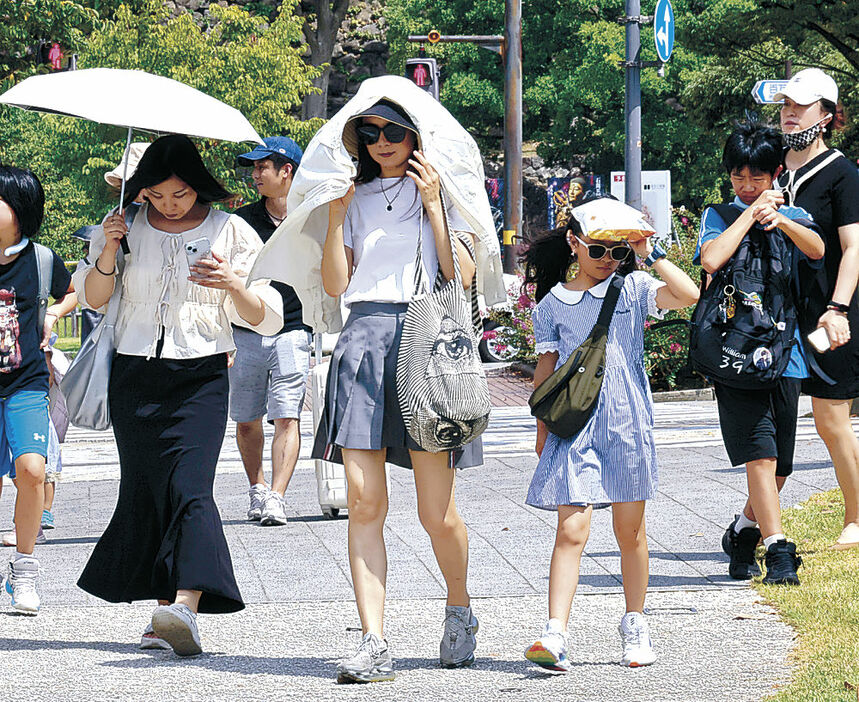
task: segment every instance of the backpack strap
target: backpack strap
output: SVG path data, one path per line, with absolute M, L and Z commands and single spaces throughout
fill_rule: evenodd
M 36 257 L 37 267 L 38 297 L 38 316 L 40 335 L 43 331 L 52 283 L 53 267 L 53 254 L 52 250 L 38 243 L 34 242 L 34 249 Z
M 710 208 L 714 210 L 724 222 L 726 226 L 726 228 L 731 226 L 739 217 L 743 213 L 740 209 L 732 204 L 728 203 L 709 204 L 705 208 Z

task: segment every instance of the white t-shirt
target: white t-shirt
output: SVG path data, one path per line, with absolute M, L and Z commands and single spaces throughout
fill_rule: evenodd
M 355 195 L 348 209 L 343 229 L 345 245 L 353 251 L 353 271 L 351 280 L 342 300 L 347 306 L 360 301 L 403 303 L 411 300 L 415 287 L 415 261 L 422 208 L 420 196 L 413 181 L 407 176 L 403 178 L 377 178 L 368 183 L 356 185 Z M 439 268 L 433 231 L 429 220 L 424 214 L 423 223 L 422 254 L 425 287 L 432 289 Z M 469 232 L 471 228 L 452 206 L 448 206 L 448 222 L 452 230 Z

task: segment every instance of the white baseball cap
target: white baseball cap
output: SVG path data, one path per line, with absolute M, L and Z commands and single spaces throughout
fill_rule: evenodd
M 799 72 L 792 77 L 785 88 L 773 96 L 773 100 L 782 100 L 786 97 L 801 105 L 809 105 L 821 99 L 825 99 L 837 104 L 838 100 L 838 87 L 834 80 L 819 68 L 808 68 Z

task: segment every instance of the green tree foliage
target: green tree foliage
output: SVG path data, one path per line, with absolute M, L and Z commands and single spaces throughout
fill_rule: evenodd
M 58 42 L 65 52 L 79 50 L 88 34 L 99 25 L 99 16 L 94 10 L 71 0 L 0 0 L 0 88 L 8 87 L 8 82 L 20 72 L 28 74 L 37 70 L 48 71 L 47 67 L 39 66 L 36 51 L 40 42 Z
M 721 147 L 733 121 L 751 114 L 777 121 L 777 108 L 756 106 L 749 92 L 757 79 L 783 77 L 786 59 L 793 62 L 794 71 L 810 65 L 826 69 L 838 80 L 847 109 L 859 99 L 859 15 L 850 2 L 819 0 L 674 0 L 677 34 L 674 52 L 662 79 L 653 68 L 642 71 L 643 168 L 671 170 L 674 202 L 695 206 L 720 198 L 725 186 L 720 163 Z M 553 160 L 578 162 L 584 169 L 599 173 L 622 169 L 624 140 L 624 74 L 618 63 L 624 59 L 623 0 L 531 0 L 523 4 L 523 82 L 525 139 L 539 142 L 539 154 Z M 500 58 L 472 45 L 439 44 L 426 50 L 441 60 L 443 75 L 442 102 L 490 149 L 499 149 L 503 125 L 503 68 Z M 407 34 L 424 34 L 433 27 L 445 34 L 499 34 L 503 32 L 504 0 L 388 0 L 386 13 L 390 26 L 391 72 L 401 72 L 405 58 L 418 48 L 406 42 Z M 642 26 L 642 60 L 656 60 L 652 26 Z M 849 151 L 859 148 L 859 132 L 848 128 L 833 143 Z M 656 0 L 643 0 L 642 13 L 653 13 Z
M 622 169 L 624 136 L 624 73 L 619 64 L 624 55 L 624 27 L 616 21 L 623 13 L 623 0 L 594 3 L 589 0 L 531 0 L 523 10 L 523 56 L 524 138 L 540 142 L 539 153 L 552 160 L 577 161 L 585 169 L 599 173 Z M 689 119 L 681 99 L 684 82 L 705 63 L 697 54 L 677 47 L 663 80 L 652 68 L 642 71 L 643 165 L 646 169 L 671 169 L 677 176 L 673 184 L 675 201 L 694 201 L 716 196 L 720 174 L 713 167 L 720 144 Z M 428 53 L 441 57 L 445 81 L 441 100 L 488 148 L 498 148 L 503 126 L 503 68 L 500 58 L 474 46 L 442 44 L 428 49 Z M 430 0 L 387 0 L 392 71 L 400 72 L 405 57 L 416 50 L 404 41 L 408 33 L 419 34 L 435 28 L 443 33 L 498 34 L 503 32 L 504 0 L 455 0 L 441 4 Z M 651 28 L 642 30 L 642 59 L 656 60 Z M 674 6 L 681 11 L 688 2 L 680 0 Z
M 237 7 L 211 6 L 213 26 L 205 31 L 196 26 L 187 12 L 171 19 L 161 3 L 149 1 L 139 14 L 122 5 L 81 47 L 79 68 L 102 67 L 140 69 L 182 81 L 241 110 L 261 135 L 286 134 L 305 144 L 321 124 L 321 120 L 302 121 L 295 116 L 319 69 L 307 66 L 302 59 L 301 20 L 294 14 L 295 0 L 286 0 L 271 24 Z M 68 240 L 68 235 L 82 225 L 98 222 L 117 199 L 103 181 L 103 173 L 118 163 L 125 145 L 125 130 L 72 118 L 36 114 L 6 107 L 0 108 L 3 138 L 0 142 L 0 161 L 34 169 L 44 183 L 48 200 L 47 214 L 42 237 L 67 257 L 79 256 L 79 246 Z M 253 195 L 234 169 L 234 156 L 248 150 L 249 145 L 197 140 L 204 160 L 215 175 L 235 192 L 247 196 Z M 153 136 L 137 132 L 135 140 L 149 140 Z

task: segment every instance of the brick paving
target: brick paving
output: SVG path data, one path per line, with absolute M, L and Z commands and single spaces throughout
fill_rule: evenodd
M 510 364 L 485 364 L 484 368 L 486 373 L 493 407 L 516 406 L 526 406 L 532 390 L 532 381 L 530 376 L 515 369 Z M 310 378 L 308 376 L 308 384 L 303 407 L 307 411 L 311 410 Z

